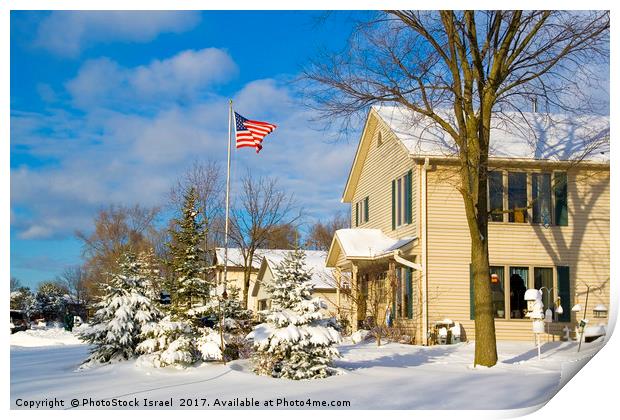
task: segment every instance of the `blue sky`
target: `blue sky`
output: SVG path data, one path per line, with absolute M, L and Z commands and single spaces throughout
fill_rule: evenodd
M 236 110 L 245 116 L 277 123 L 280 127 L 268 137 L 260 156 L 247 148 L 234 156 L 233 170 L 249 167 L 255 172 L 279 177 L 283 186 L 296 194 L 312 217 L 321 217 L 343 209 L 339 201 L 356 145 L 355 135 L 347 142 L 333 143 L 333 137 L 313 122 L 314 112 L 303 107 L 292 83 L 303 65 L 323 49 L 343 49 L 352 25 L 349 13 L 340 13 L 320 25 L 321 12 L 11 12 L 11 274 L 30 286 L 59 274 L 65 266 L 80 263 L 80 244 L 74 237 L 75 229 L 88 230 L 97 209 L 112 203 L 154 205 L 161 204 L 174 181 L 196 157 L 226 161 L 227 99 L 234 98 Z

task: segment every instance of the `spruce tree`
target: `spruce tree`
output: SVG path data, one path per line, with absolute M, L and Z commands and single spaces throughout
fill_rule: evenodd
M 201 326 L 200 319 L 204 312 L 203 308 L 212 306 L 209 294 L 210 284 L 206 279 L 205 251 L 201 248 L 206 232 L 204 221 L 200 219 L 197 203 L 197 194 L 195 189 L 191 188 L 184 197 L 184 203 L 180 217 L 174 221 L 175 228 L 171 232 L 171 241 L 168 245 L 170 250 L 170 265 L 174 278 L 171 283 L 171 304 L 166 315 L 161 321 L 150 323 L 144 327 L 138 351 L 144 355 L 144 359 L 156 366 L 178 365 L 187 366 L 200 361 L 221 360 L 223 356 L 221 349 L 221 337 L 213 329 Z
M 334 345 L 340 341 L 340 334 L 328 324 L 320 310 L 326 306 L 319 298 L 312 298 L 312 286 L 310 274 L 304 267 L 305 253 L 299 249 L 288 254 L 276 268 L 276 275 L 272 284 L 266 286 L 272 298 L 272 308 L 266 318 L 266 322 L 256 327 L 249 337 L 254 339 L 254 368 L 257 373 L 277 377 L 292 379 L 308 379 L 327 377 L 335 372 L 331 365 L 334 358 L 339 357 L 339 353 Z
M 171 230 L 172 241 L 169 245 L 171 253 L 171 263 L 174 277 L 172 303 L 172 318 L 176 321 L 181 320 L 196 322 L 195 318 L 187 313 L 195 305 L 202 305 L 209 295 L 209 284 L 206 279 L 205 252 L 200 245 L 204 240 L 205 231 L 204 222 L 200 219 L 197 204 L 198 197 L 195 189 L 191 188 L 185 196 L 181 217 L 175 221 L 176 229 Z
M 146 323 L 158 321 L 162 315 L 156 302 L 148 298 L 145 286 L 151 281 L 141 275 L 141 265 L 133 253 L 125 253 L 118 263 L 118 271 L 111 275 L 110 281 L 102 285 L 104 293 L 101 299 L 97 304 L 98 309 L 95 314 L 89 327 L 79 334 L 81 339 L 91 344 L 90 356 L 81 366 L 86 367 L 96 363 L 104 363 L 131 358 L 136 355 L 136 348 L 140 339 L 141 330 Z

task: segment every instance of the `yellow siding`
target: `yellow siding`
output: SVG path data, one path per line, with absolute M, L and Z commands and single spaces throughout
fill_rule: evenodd
M 241 300 L 243 297 L 243 284 L 244 274 L 243 270 L 236 267 L 227 267 L 227 288 L 234 287 L 238 288 L 239 292 L 239 299 Z M 248 309 L 254 310 L 256 304 L 255 300 L 251 295 L 251 289 L 254 282 L 258 273 L 255 269 L 250 276 L 250 286 L 248 300 Z M 218 281 L 223 278 L 223 268 L 219 268 L 216 270 L 216 274 Z
M 373 114 L 371 114 L 366 136 L 371 136 L 370 143 L 365 138 L 367 150 L 365 158 L 351 204 L 351 226 L 355 228 L 355 204 L 367 196 L 369 197 L 369 221 L 365 223 L 360 223 L 358 228 L 378 228 L 390 237 L 398 237 L 417 236 L 417 208 L 415 204 L 417 199 L 417 172 L 415 162 L 409 155 L 407 150 L 386 125 Z M 391 181 L 406 174 L 408 170 L 412 170 L 412 223 L 392 230 Z M 378 146 L 379 133 L 381 133 L 382 145 Z
M 592 308 L 599 302 L 609 307 L 610 254 L 609 250 L 609 170 L 598 171 L 573 168 L 568 171 L 569 225 L 565 227 L 553 226 L 547 229 L 541 226 L 522 224 L 491 222 L 489 228 L 489 252 L 491 265 L 500 265 L 550 267 L 561 265 L 570 267 L 571 288 L 577 292 L 571 298 L 571 306 L 578 302 L 585 304 L 586 283 L 602 289 L 590 293 L 587 316 L 592 326 L 607 320 L 593 318 Z M 469 264 L 470 260 L 470 241 L 462 199 L 455 187 L 456 181 L 453 168 L 442 166 L 428 172 L 428 280 L 429 324 L 447 317 L 462 323 L 469 339 L 474 339 L 474 322 L 470 320 Z M 497 339 L 532 340 L 530 320 L 497 320 L 496 325 Z M 530 267 L 530 277 L 533 283 L 533 273 Z M 570 307 L 565 306 L 563 311 L 570 311 Z

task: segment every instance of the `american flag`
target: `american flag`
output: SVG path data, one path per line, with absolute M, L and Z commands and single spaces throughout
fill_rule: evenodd
M 247 119 L 235 112 L 235 121 L 236 143 L 236 148 L 247 147 L 255 147 L 257 154 L 262 148 L 261 143 L 264 137 L 275 129 L 276 125 L 270 123 L 252 120 Z

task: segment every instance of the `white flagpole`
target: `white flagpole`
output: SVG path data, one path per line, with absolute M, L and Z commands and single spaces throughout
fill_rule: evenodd
M 227 279 L 228 250 L 229 217 L 229 203 L 230 181 L 231 153 L 231 144 L 232 132 L 231 128 L 232 120 L 232 100 L 229 100 L 228 121 L 228 138 L 227 161 L 227 177 L 226 188 L 225 211 L 225 233 L 224 244 L 225 248 L 224 259 L 223 290 L 224 293 L 226 291 Z
M 230 181 L 231 151 L 231 139 L 232 135 L 231 131 L 232 115 L 232 100 L 229 100 L 228 121 L 228 138 L 227 161 L 227 174 L 226 191 L 225 214 L 225 230 L 224 247 L 225 245 L 224 260 L 223 291 L 221 297 L 218 297 L 219 307 L 220 327 L 220 348 L 222 352 L 222 361 L 225 365 L 226 363 L 223 352 L 225 347 L 223 332 L 224 322 L 222 310 L 223 299 L 226 297 L 227 273 L 228 257 L 228 242 L 229 220 L 229 203 Z

